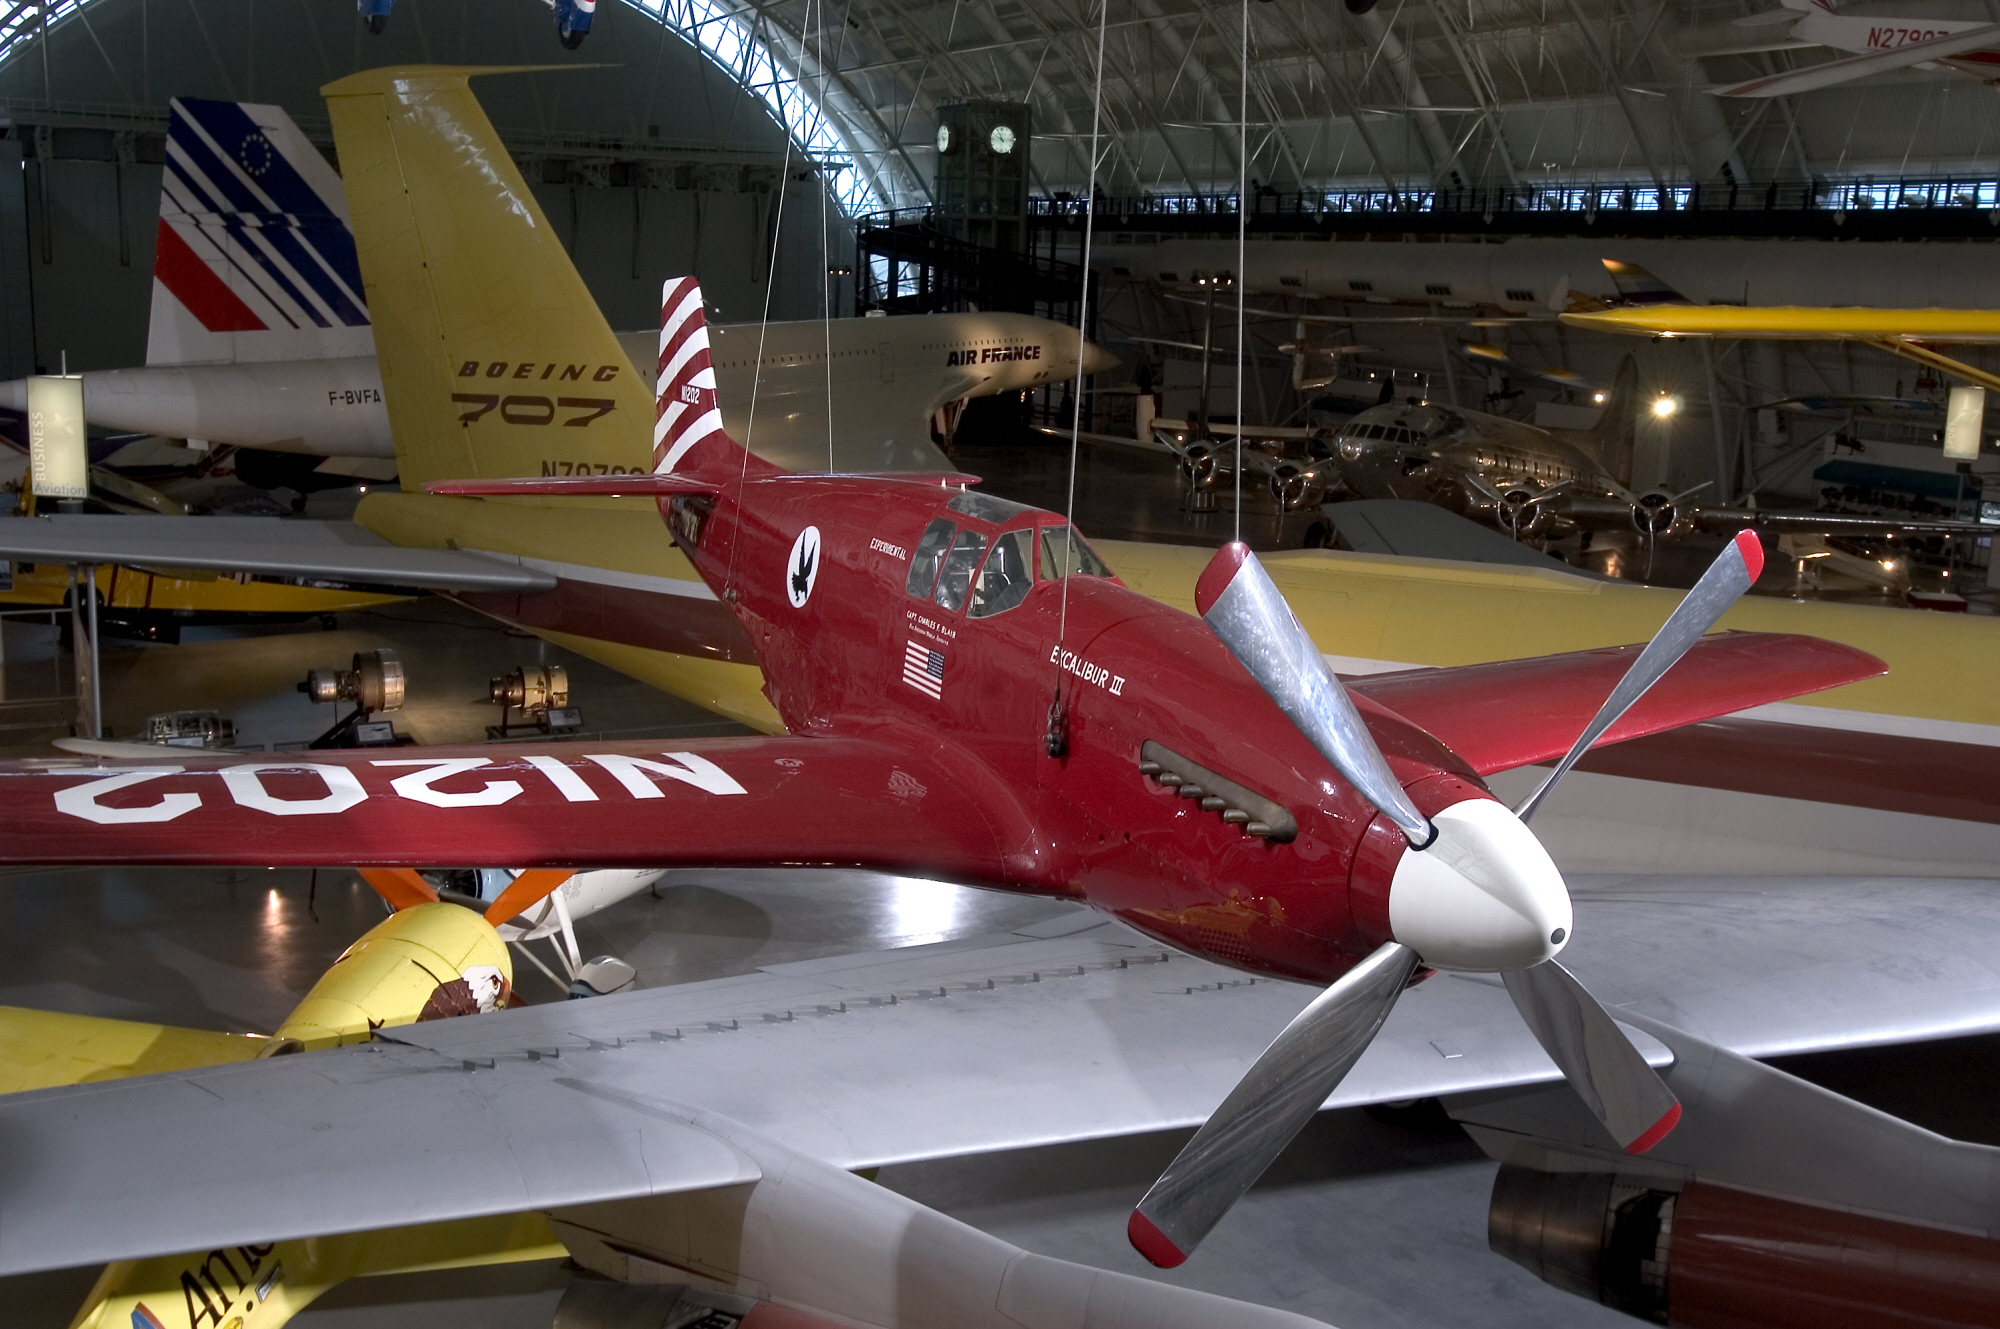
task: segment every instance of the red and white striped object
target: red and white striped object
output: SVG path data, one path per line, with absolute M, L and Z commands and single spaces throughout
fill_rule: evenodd
M 705 442 L 730 443 L 717 408 L 716 384 L 711 357 L 699 280 L 691 276 L 666 282 L 663 288 L 653 452 L 655 474 L 672 473 L 692 449 Z

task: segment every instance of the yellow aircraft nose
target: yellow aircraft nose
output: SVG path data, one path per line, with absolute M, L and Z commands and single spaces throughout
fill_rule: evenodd
M 1086 341 L 1084 345 L 1083 358 L 1083 371 L 1087 374 L 1106 372 L 1116 367 L 1121 359 L 1093 342 Z

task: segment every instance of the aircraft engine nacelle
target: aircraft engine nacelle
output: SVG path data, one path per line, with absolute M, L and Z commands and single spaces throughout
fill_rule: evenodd
M 1542 492 L 1527 488 L 1518 487 L 1502 491 L 1497 506 L 1497 518 L 1503 530 L 1518 539 L 1538 536 L 1552 523 L 1556 514 Z
M 1658 1179 L 1635 1180 L 1604 1173 L 1549 1173 L 1512 1163 L 1502 1166 L 1494 1184 L 1489 1215 L 1489 1247 L 1555 1286 L 1648 1321 L 1697 1329 L 1753 1323 L 1772 1329 L 1813 1329 L 1833 1323 L 1973 1324 L 1991 1316 L 1991 1291 L 2000 1277 L 2000 1240 L 1851 1213 L 1696 1181 L 1675 1192 Z
M 1280 464 L 1270 473 L 1269 484 L 1272 495 L 1285 511 L 1294 511 L 1307 506 L 1316 484 L 1316 477 L 1304 467 L 1290 462 Z
M 340 956 L 276 1032 L 269 1055 L 368 1040 L 373 1029 L 493 1010 L 506 1004 L 511 992 L 511 959 L 497 932 L 478 913 L 455 904 L 431 902 L 400 910 L 369 931 Z
M 1665 538 L 1678 534 L 1684 525 L 1687 514 L 1680 504 L 1680 497 L 1661 489 L 1653 489 L 1639 495 L 1632 509 L 1633 526 L 1640 534 L 1656 538 Z
M 1182 465 L 1184 473 L 1191 484 L 1198 487 L 1207 486 L 1214 481 L 1219 470 L 1219 462 L 1213 450 L 1205 444 L 1191 444 L 1184 454 Z

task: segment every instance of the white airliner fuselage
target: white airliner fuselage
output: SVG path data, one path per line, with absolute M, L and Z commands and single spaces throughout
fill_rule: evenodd
M 1080 342 L 1074 329 L 1050 320 L 1015 314 L 938 314 L 714 328 L 718 381 L 728 401 L 745 403 L 727 414 L 739 437 L 755 434 L 757 450 L 809 456 L 826 448 L 829 419 L 837 420 L 842 440 L 864 436 L 927 442 L 929 416 L 956 401 L 1029 389 L 1075 377 Z M 101 428 L 335 458 L 391 459 L 394 454 L 377 359 L 366 356 L 307 360 L 154 366 L 84 373 L 85 419 Z M 650 386 L 656 333 L 630 333 L 619 337 L 641 379 Z M 26 409 L 26 380 L 0 383 L 0 407 Z M 1110 367 L 1112 357 L 1086 342 L 1087 373 Z

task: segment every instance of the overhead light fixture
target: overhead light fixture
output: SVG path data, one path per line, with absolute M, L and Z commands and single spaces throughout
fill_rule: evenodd
M 1600 405 L 1604 403 L 1606 399 L 1606 394 L 1602 392 L 1593 393 L 1593 402 Z
M 1679 408 L 1679 400 L 1671 395 L 1662 394 L 1652 403 L 1652 412 L 1655 417 L 1661 419 L 1666 419 L 1676 414 Z
M 1985 389 L 1981 387 L 1955 386 L 1950 389 L 1947 406 L 1947 415 L 1943 445 L 1943 456 L 1948 459 L 1969 461 L 1978 458 L 1985 410 Z

